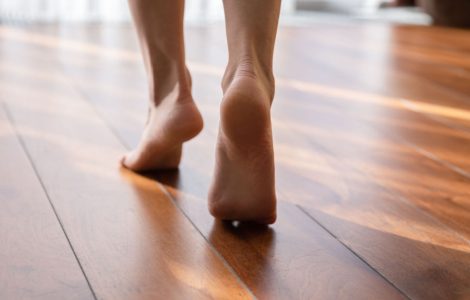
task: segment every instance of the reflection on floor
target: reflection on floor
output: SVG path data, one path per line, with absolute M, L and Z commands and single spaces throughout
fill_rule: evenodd
M 432 27 L 355 24 L 346 25 L 317 24 L 304 28 L 280 28 L 276 56 L 277 92 L 273 108 L 279 217 L 277 224 L 268 228 L 216 221 L 207 213 L 206 196 L 211 174 L 221 92 L 219 83 L 226 59 L 224 33 L 221 25 L 186 29 L 187 56 L 194 83 L 194 93 L 207 124 L 201 135 L 187 144 L 180 170 L 137 175 L 119 167 L 120 155 L 137 143 L 144 122 L 147 101 L 145 76 L 132 27 L 119 25 L 0 27 L 0 237 L 0 299 L 46 298 L 51 299 L 259 298 L 264 299 L 464 299 L 470 297 L 470 68 L 470 35 L 469 31 Z

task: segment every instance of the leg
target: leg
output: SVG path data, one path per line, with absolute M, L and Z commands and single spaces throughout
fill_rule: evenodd
M 203 126 L 201 116 L 193 101 L 191 93 L 191 79 L 185 64 L 183 29 L 184 0 L 129 0 L 129 2 L 140 43 L 149 82 L 150 96 L 150 105 L 147 123 L 140 142 L 136 149 L 125 155 L 122 160 L 123 166 L 136 171 L 155 169 L 176 168 L 179 164 L 181 157 L 182 143 L 190 139 L 199 133 Z
M 222 219 L 256 221 L 262 223 L 273 223 L 276 218 L 276 201 L 274 175 L 274 161 L 270 109 L 274 94 L 274 81 L 272 71 L 273 52 L 280 7 L 280 0 L 224 0 L 229 54 L 229 62 L 222 83 L 224 94 L 221 106 L 221 117 L 217 147 L 215 173 L 209 196 L 209 209 L 214 216 Z

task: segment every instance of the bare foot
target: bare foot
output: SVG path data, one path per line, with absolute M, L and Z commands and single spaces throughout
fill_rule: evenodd
M 209 210 L 214 217 L 226 220 L 251 221 L 266 224 L 274 223 L 276 219 L 276 201 L 274 177 L 274 162 L 270 110 L 272 96 L 264 84 L 253 74 L 242 72 L 238 72 L 225 89 L 224 97 L 221 106 L 221 117 L 216 154 L 216 161 L 214 177 L 209 195 Z
M 149 110 L 148 120 L 139 144 L 136 149 L 127 154 L 123 157 L 121 162 L 123 166 L 135 171 L 143 171 L 159 169 L 168 169 L 177 168 L 181 160 L 182 148 L 182 143 L 196 136 L 202 129 L 203 125 L 202 118 L 191 96 L 187 95 L 183 97 L 180 96 L 178 90 L 178 84 L 176 84 L 173 90 L 157 105 L 152 104 Z

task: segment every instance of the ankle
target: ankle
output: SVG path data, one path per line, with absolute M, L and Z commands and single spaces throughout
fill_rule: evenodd
M 179 102 L 182 101 L 188 101 L 188 99 L 192 99 L 191 90 L 191 77 L 188 70 L 184 64 L 182 65 L 175 61 L 163 60 L 163 59 L 159 61 L 159 67 L 151 67 L 152 72 L 149 79 L 150 98 L 154 105 L 159 105 L 164 100 L 169 97 Z
M 274 98 L 275 86 L 275 82 L 271 66 L 264 65 L 260 63 L 260 60 L 253 56 L 246 55 L 240 58 L 230 62 L 227 66 L 221 83 L 223 91 L 225 92 L 231 84 L 235 78 L 247 77 L 259 81 L 267 94 L 271 102 Z

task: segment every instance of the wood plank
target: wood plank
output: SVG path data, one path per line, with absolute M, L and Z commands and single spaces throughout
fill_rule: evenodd
M 290 154 L 284 154 L 285 163 L 280 165 L 278 170 L 279 188 L 282 192 L 299 202 L 306 211 L 377 270 L 412 298 L 456 298 L 468 295 L 468 282 L 470 275 L 470 259 L 468 242 L 464 240 L 435 219 L 419 211 L 400 195 L 392 194 L 350 166 L 345 159 L 338 159 L 337 153 L 325 158 L 325 149 L 320 146 L 314 150 L 311 143 L 309 151 L 298 150 L 306 162 L 294 164 L 289 158 L 294 150 L 288 147 Z
M 213 145 L 215 141 L 214 129 L 206 129 L 196 140 L 189 142 L 184 152 L 184 161 L 179 172 L 148 174 L 152 178 L 156 178 L 163 182 L 179 206 L 226 260 L 257 297 L 269 299 L 299 298 L 316 299 L 359 298 L 402 298 L 403 296 L 392 286 L 336 240 L 298 208 L 281 200 L 278 221 L 272 228 L 263 230 L 248 225 L 234 226 L 218 222 L 214 223 L 206 208 L 207 190 L 212 169 Z M 140 134 L 142 117 L 134 119 L 128 115 L 138 116 L 141 108 L 146 102 L 144 97 L 134 98 L 132 107 L 123 103 L 130 100 L 128 95 L 121 96 L 112 106 L 109 102 L 109 96 L 103 88 L 88 84 L 96 80 L 89 68 L 99 64 L 99 60 L 78 69 L 67 65 L 63 59 L 64 68 L 78 88 L 94 103 L 104 118 L 110 122 L 127 144 L 133 143 Z M 217 111 L 217 105 L 202 103 L 204 110 L 206 125 L 216 128 L 212 112 Z M 142 73 L 135 73 L 133 82 L 143 82 Z M 112 73 L 116 84 L 123 81 L 119 77 L 120 71 Z M 199 82 L 195 81 L 195 90 L 202 90 Z M 137 88 L 131 82 L 126 88 L 133 90 Z M 210 93 L 205 89 L 201 96 L 207 97 Z M 108 76 L 101 84 L 110 84 Z M 123 124 L 123 120 L 130 121 Z M 116 110 L 122 111 L 119 115 Z
M 306 47 L 301 47 L 298 41 L 289 39 L 290 47 L 297 47 L 297 56 L 302 57 L 321 67 L 321 72 L 306 72 L 301 66 L 297 68 L 290 66 L 290 72 L 304 78 L 308 82 L 314 81 L 324 73 L 330 74 L 329 78 L 324 78 L 325 84 L 330 87 L 337 86 L 344 94 L 362 90 L 365 98 L 372 98 L 376 95 L 384 94 L 383 104 L 389 106 L 388 102 L 393 102 L 397 105 L 403 104 L 403 109 L 391 110 L 399 119 L 404 120 L 412 119 L 437 131 L 442 131 L 449 127 L 462 130 L 468 133 L 470 122 L 468 115 L 468 91 L 459 92 L 446 86 L 437 79 L 451 74 L 442 74 L 431 79 L 427 76 L 422 76 L 430 67 L 428 63 L 423 63 L 415 58 L 408 58 L 404 59 L 398 54 L 402 49 L 401 45 L 395 45 L 393 38 L 387 42 L 391 43 L 391 54 L 377 45 L 386 43 L 383 37 L 378 37 L 380 32 L 385 36 L 388 32 L 383 29 L 369 36 L 373 46 L 364 46 L 353 39 L 355 35 L 347 35 L 341 39 L 323 38 L 325 35 L 317 37 L 305 32 L 306 38 L 317 45 L 316 50 L 318 55 L 312 57 Z M 469 150 L 468 134 L 461 137 L 437 135 L 433 132 L 428 132 L 408 130 L 402 130 L 400 134 L 402 138 L 408 141 L 424 152 L 430 154 L 430 158 L 434 158 L 461 170 L 464 174 L 469 175 L 469 166 L 468 154 Z M 470 80 L 470 72 L 459 73 L 453 75 L 452 80 L 464 83 Z M 402 65 L 409 66 L 413 64 L 419 64 L 420 73 L 410 72 L 409 67 L 405 70 Z M 381 60 L 388 63 L 384 69 Z M 348 68 L 337 67 L 347 64 Z M 344 110 L 352 110 L 348 105 Z M 355 70 L 362 70 L 358 75 Z M 449 146 L 445 149 L 441 145 Z M 454 150 L 449 153 L 448 148 Z
M 434 52 L 439 51 L 445 55 L 449 53 L 457 55 L 453 60 L 456 65 L 434 63 L 431 56 L 420 60 L 421 54 L 409 57 L 401 55 L 410 41 L 403 42 L 403 36 L 410 32 L 401 30 L 401 26 L 353 26 L 349 29 L 330 27 L 325 35 L 322 30 L 297 30 L 297 36 L 289 31 L 285 36 L 285 44 L 281 43 L 280 47 L 284 47 L 297 54 L 283 64 L 282 59 L 279 69 L 282 76 L 292 77 L 309 82 L 342 88 L 346 90 L 368 92 L 372 95 L 382 95 L 399 102 L 401 98 L 405 98 L 418 101 L 419 107 L 407 107 L 424 115 L 454 128 L 460 128 L 468 132 L 470 124 L 468 117 L 468 101 L 469 90 L 465 88 L 470 77 L 470 72 L 458 63 L 466 57 L 464 51 L 448 50 L 446 46 L 436 46 L 430 47 Z M 445 29 L 452 42 L 452 47 L 457 49 L 463 42 L 466 32 L 453 29 Z M 302 61 L 306 57 L 316 66 L 317 72 L 300 72 L 294 70 L 303 70 Z M 428 35 L 420 34 L 419 38 L 415 35 L 414 39 L 423 41 L 434 39 L 426 27 L 417 27 L 415 31 L 423 30 Z M 313 56 L 309 47 L 302 47 L 306 43 L 314 45 L 315 52 Z M 425 52 L 430 50 L 421 46 L 420 51 Z M 351 32 L 345 34 L 346 29 Z
M 162 189 L 153 181 L 119 168 L 119 157 L 126 150 L 88 104 L 72 89 L 62 74 L 57 71 L 57 65 L 52 52 L 43 51 L 43 60 L 38 61 L 26 54 L 32 46 L 10 41 L 1 45 L 2 59 L 0 63 L 1 92 L 3 96 L 41 178 L 69 236 L 70 240 L 98 298 L 108 299 L 203 298 L 252 298 L 252 295 L 220 257 L 208 244 Z M 15 63 L 17 69 L 25 72 L 11 72 L 10 62 Z
M 90 289 L 64 233 L 25 153 L 24 152 L 12 125 L 8 119 L 2 102 L 5 95 L 1 95 L 0 106 L 0 237 L 2 243 L 0 250 L 0 299 L 93 299 L 93 295 Z
M 369 49 L 364 50 L 350 40 L 348 44 L 334 44 L 338 47 L 345 46 L 346 51 L 340 55 L 336 53 L 328 54 L 336 59 L 327 60 L 350 66 L 347 68 L 323 68 L 322 72 L 340 74 L 329 78 L 341 78 L 348 82 L 356 85 L 355 89 L 345 89 L 340 87 L 341 83 L 335 82 L 340 86 L 335 89 L 333 85 L 316 87 L 313 83 L 314 89 L 328 90 L 329 96 L 345 96 L 348 100 L 341 106 L 347 111 L 361 113 L 361 117 L 367 114 L 364 108 L 370 104 L 362 104 L 357 102 L 367 102 L 376 104 L 376 110 L 381 108 L 381 101 L 385 107 L 392 107 L 384 118 L 396 118 L 394 126 L 401 126 L 400 130 L 396 130 L 395 136 L 399 136 L 429 158 L 455 169 L 465 176 L 469 175 L 469 162 L 468 157 L 470 141 L 470 136 L 467 129 L 468 121 L 468 95 L 456 93 L 437 86 L 425 78 L 407 74 L 400 70 L 394 70 L 398 59 L 382 54 L 381 60 L 389 60 L 387 68 L 383 68 L 383 63 L 380 62 L 380 51 L 375 51 L 373 56 Z M 355 74 L 354 70 L 360 69 L 364 64 L 376 76 L 369 77 Z M 409 120 L 427 130 L 417 130 L 400 125 L 405 120 Z M 380 89 L 387 95 L 383 96 L 375 93 L 358 92 L 362 89 L 369 90 Z M 453 78 L 454 81 L 465 82 L 470 80 L 470 75 Z M 351 57 L 358 51 L 364 52 L 359 59 Z M 307 72 L 300 70 L 298 75 L 306 77 Z M 450 129 L 455 129 L 452 135 L 447 134 Z M 361 94 L 364 99 L 360 100 L 356 96 Z M 407 98 L 411 95 L 411 100 L 403 100 L 400 98 Z M 293 47 L 303 49 L 294 43 Z M 370 39 L 378 39 L 375 34 Z M 413 101 L 413 97 L 417 97 L 418 101 Z M 429 107 L 425 101 L 431 101 Z M 466 132 L 458 134 L 460 129 Z M 304 51 L 303 56 L 309 55 Z M 385 83 L 384 78 L 390 79 Z M 445 73 L 440 76 L 445 78 Z
M 403 191 L 391 189 L 388 177 L 379 177 L 380 181 L 372 179 L 385 167 L 401 162 L 403 167 L 410 167 L 417 157 L 416 153 L 395 140 L 380 138 L 380 132 L 370 129 L 374 123 L 363 122 L 363 115 L 359 120 L 343 115 L 344 106 L 351 103 L 317 94 L 320 110 L 311 109 L 311 94 L 295 93 L 281 89 L 275 107 L 278 144 L 288 150 L 279 156 L 281 198 L 302 204 L 307 212 L 321 222 L 346 244 L 401 288 L 414 297 L 436 296 L 452 297 L 465 295 L 468 271 L 464 262 L 468 261 L 468 245 L 463 239 L 434 219 L 421 212 L 408 202 L 401 199 Z M 217 99 L 207 99 L 207 91 L 217 88 L 213 78 L 207 79 L 209 87 L 196 86 L 205 80 L 199 75 L 195 80 L 196 90 L 206 89 L 198 97 L 205 112 L 206 124 L 215 124 L 217 109 L 213 104 Z M 465 192 L 466 180 L 445 169 L 441 189 L 448 179 L 453 184 L 451 189 L 441 190 L 442 199 L 459 196 L 451 191 L 457 187 L 457 193 Z M 434 165 L 424 168 L 429 162 L 422 158 L 420 168 L 410 170 L 422 176 L 425 170 L 440 176 L 439 169 Z M 209 159 L 208 150 L 200 149 L 197 156 L 192 156 L 191 164 L 200 161 L 206 163 Z M 353 104 L 355 114 L 361 111 L 378 112 L 373 106 Z M 134 125 L 134 134 L 126 134 L 128 143 L 132 143 L 137 139 L 139 127 Z M 194 171 L 195 175 L 184 182 L 198 182 L 201 186 L 201 171 Z M 104 111 L 114 111 L 102 98 L 96 104 Z M 116 128 L 123 122 L 113 113 L 108 113 L 107 118 L 114 121 Z M 305 157 L 315 163 L 291 160 L 292 153 Z M 365 176 L 361 166 L 369 166 L 367 170 L 377 168 L 373 176 Z M 443 206 L 452 208 L 451 212 L 456 212 L 459 206 L 441 201 Z M 386 146 L 378 149 L 386 154 L 385 159 L 374 154 L 380 144 Z M 89 70 L 78 71 L 77 80 L 84 79 L 83 75 L 91 74 Z M 405 172 L 397 173 L 403 177 L 403 181 L 414 176 Z M 142 107 L 133 109 L 132 116 L 139 116 Z M 327 82 L 337 74 L 330 70 L 330 75 L 325 77 Z M 422 196 L 413 191 L 406 196 L 413 195 L 422 200 Z M 283 126 L 287 123 L 298 123 L 302 126 Z M 372 144 L 361 144 L 356 142 L 372 140 Z M 345 117 L 344 124 L 333 121 Z M 426 183 L 422 188 L 425 192 L 431 185 Z M 390 129 L 382 123 L 381 130 Z M 183 205 L 194 202 L 182 200 Z M 412 118 L 413 124 L 420 125 L 419 119 L 416 123 Z M 320 195 L 325 198 L 313 197 L 311 195 Z M 453 214 L 447 214 L 449 221 Z M 336 101 L 334 105 L 328 105 L 332 101 Z M 368 245 L 376 245 L 372 250 Z M 322 173 L 314 170 L 319 167 Z M 297 136 L 293 141 L 290 136 Z M 193 165 L 192 170 L 199 170 Z M 120 78 L 115 78 L 117 84 Z M 466 203 L 464 197 L 461 202 Z
M 410 120 L 394 119 L 392 111 L 387 111 L 387 115 L 383 117 L 368 114 L 366 109 L 373 110 L 370 106 L 363 105 L 362 110 L 357 107 L 345 111 L 344 107 L 352 106 L 344 101 L 321 95 L 313 95 L 317 101 L 312 104 L 310 100 L 311 95 L 305 95 L 291 91 L 290 99 L 295 99 L 299 104 L 281 104 L 280 112 L 298 115 L 296 122 L 289 122 L 289 118 L 284 118 L 280 126 L 286 124 L 295 130 L 305 135 L 313 136 L 329 149 L 341 157 L 347 159 L 348 163 L 369 176 L 371 180 L 380 181 L 388 188 L 395 191 L 400 190 L 408 197 L 412 197 L 414 202 L 421 206 L 426 207 L 433 204 L 429 199 L 434 199 L 446 205 L 449 210 L 443 211 L 441 207 L 436 206 L 433 210 L 438 215 L 447 214 L 447 224 L 451 224 L 466 236 L 470 237 L 467 225 L 470 221 L 469 216 L 458 203 L 464 204 L 464 199 L 469 197 L 469 180 L 460 174 L 414 151 L 414 147 L 396 137 L 399 133 L 408 128 L 416 127 L 417 131 L 429 129 L 418 122 Z M 449 129 L 435 134 L 460 134 Z M 453 198 L 457 201 L 446 201 Z M 462 213 L 461 219 L 457 216 Z

